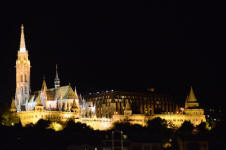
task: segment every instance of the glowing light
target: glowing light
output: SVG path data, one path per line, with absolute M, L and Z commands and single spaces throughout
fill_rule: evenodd
M 63 125 L 59 123 L 55 122 L 52 122 L 49 127 L 50 128 L 57 132 L 58 131 L 64 130 L 63 129 Z
M 95 107 L 93 107 L 95 106 L 91 107 L 91 111 L 94 112 L 95 112 Z
M 208 122 L 206 122 L 206 128 L 207 130 L 211 130 L 212 128 Z
M 172 146 L 171 143 L 167 142 L 162 145 L 164 149 L 165 148 L 170 148 Z
M 20 52 L 26 52 L 26 48 L 20 48 Z

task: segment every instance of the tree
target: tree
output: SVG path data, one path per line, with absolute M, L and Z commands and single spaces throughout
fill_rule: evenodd
M 43 129 L 47 129 L 49 127 L 50 123 L 50 121 L 48 120 L 41 119 L 35 124 L 35 128 Z
M 7 126 L 14 126 L 14 125 L 19 123 L 19 118 L 17 117 L 12 113 L 8 111 L 4 112 L 1 116 L 0 121 L 2 125 Z
M 194 130 L 194 128 L 193 124 L 189 121 L 183 121 L 185 122 L 181 125 L 180 129 L 179 127 L 177 131 L 178 135 L 186 136 L 191 135 L 193 130 Z
M 173 133 L 173 129 L 168 128 L 168 125 L 166 120 L 164 119 L 162 119 L 158 117 L 148 121 L 147 123 L 148 135 L 147 134 L 147 133 L 144 135 L 150 136 L 151 134 L 152 138 L 161 139 L 163 141 L 167 140 L 171 137 Z

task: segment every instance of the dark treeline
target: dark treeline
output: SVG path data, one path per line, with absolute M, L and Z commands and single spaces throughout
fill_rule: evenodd
M 31 149 L 35 150 L 46 149 L 51 150 L 66 149 L 70 145 L 77 145 L 86 144 L 98 147 L 104 143 L 102 143 L 106 136 L 106 135 L 110 135 L 110 140 L 112 131 L 122 131 L 124 135 L 126 135 L 128 141 L 145 142 L 159 142 L 163 143 L 170 142 L 172 146 L 166 149 L 177 149 L 177 137 L 207 140 L 209 143 L 209 149 L 215 149 L 219 148 L 223 146 L 224 127 L 224 123 L 222 122 L 216 125 L 211 131 L 206 128 L 206 123 L 201 123 L 199 126 L 195 127 L 189 122 L 185 121 L 181 127 L 177 129 L 172 127 L 168 128 L 169 126 L 166 121 L 159 118 L 156 118 L 152 120 L 147 122 L 147 126 L 143 127 L 139 125 L 132 125 L 127 122 L 121 123 L 115 123 L 113 128 L 111 130 L 103 131 L 93 130 L 88 126 L 84 124 L 79 123 L 75 123 L 71 120 L 68 121 L 63 130 L 57 132 L 50 128 L 48 128 L 51 122 L 43 120 L 39 120 L 37 124 L 33 125 L 34 124 L 27 125 L 26 127 L 22 127 L 21 123 L 16 124 L 13 126 L 5 126 L 1 125 L 0 127 L 1 149 L 21 149 L 26 150 Z

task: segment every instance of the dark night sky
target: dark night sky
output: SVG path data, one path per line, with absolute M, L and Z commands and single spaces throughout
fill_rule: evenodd
M 31 61 L 31 86 L 32 90 L 40 89 L 42 81 L 43 75 L 45 75 L 48 87 L 53 87 L 53 82 L 55 75 L 55 64 L 59 64 L 59 74 L 62 85 L 68 84 L 69 81 L 73 87 L 76 84 L 78 91 L 84 93 L 107 89 L 141 90 L 150 87 L 154 87 L 157 89 L 163 89 L 178 96 L 182 103 L 190 85 L 194 85 L 193 86 L 201 103 L 210 104 L 211 101 L 215 104 L 223 104 L 226 98 L 225 93 L 226 89 L 225 44 L 225 13 L 226 15 L 225 3 L 203 3 L 192 0 L 187 0 L 182 2 L 179 0 L 157 1 L 146 1 L 97 1 L 87 1 L 71 3 L 45 3 L 40 1 L 37 3 L 26 3 L 2 4 L 0 11 L 1 22 L 0 26 L 1 32 L 0 40 L 1 50 L 1 54 L 0 65 L 1 69 L 0 88 L 1 92 L 0 97 L 0 102 L 9 101 L 14 96 L 15 88 L 15 63 L 19 46 L 20 26 L 23 22 L 25 29 L 26 46 L 29 52 L 29 57 Z

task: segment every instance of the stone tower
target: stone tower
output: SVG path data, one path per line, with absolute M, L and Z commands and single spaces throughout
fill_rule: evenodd
M 18 51 L 18 56 L 16 62 L 16 92 L 15 97 L 16 99 L 15 104 L 16 102 L 17 111 L 21 111 L 21 106 L 23 106 L 24 105 L 26 100 L 29 98 L 30 86 L 30 61 L 28 58 L 28 51 L 26 50 L 24 34 L 24 28 L 22 24 L 21 28 L 21 32 L 20 47 Z
M 194 92 L 193 88 L 191 86 L 190 91 L 190 92 L 186 99 L 185 104 L 184 114 L 186 115 L 186 119 L 191 121 L 192 124 L 196 126 L 197 125 L 198 125 L 202 122 L 206 122 L 205 114 L 204 113 L 204 109 L 203 109 L 200 107 Z

